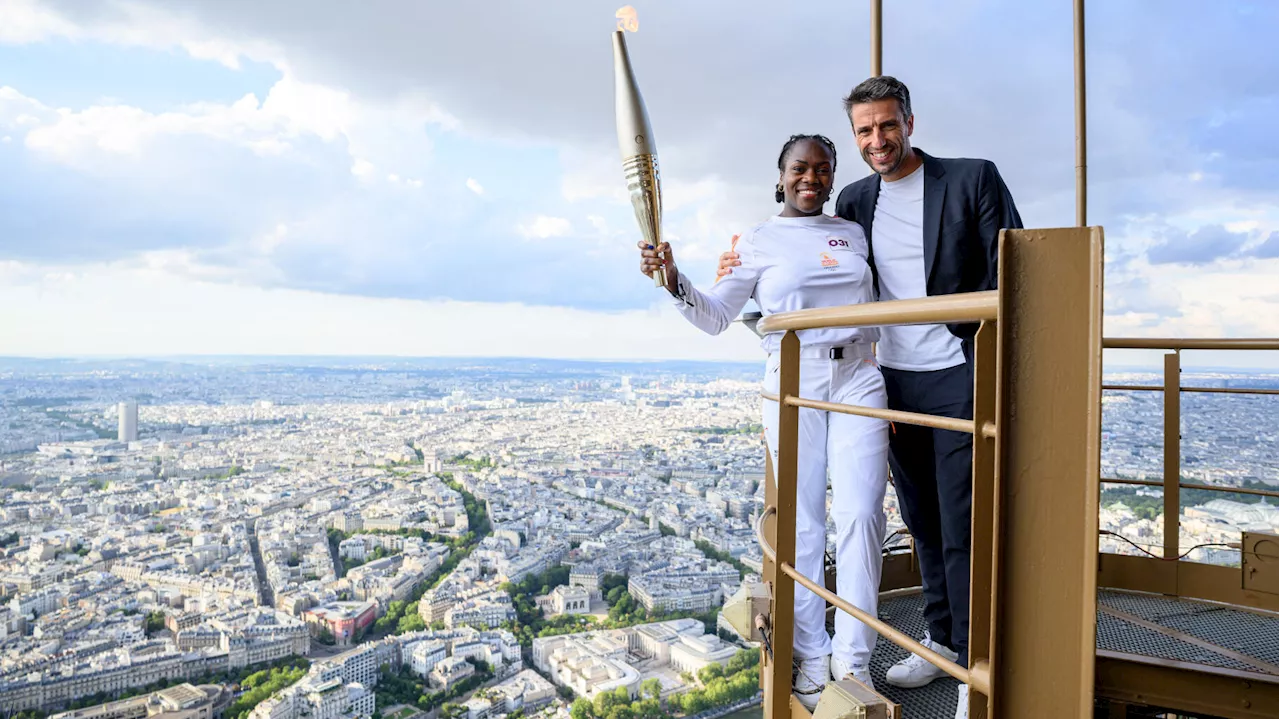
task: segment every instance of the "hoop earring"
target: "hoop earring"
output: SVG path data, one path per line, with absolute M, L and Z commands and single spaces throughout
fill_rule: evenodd
M 775 202 L 780 203 L 784 202 L 785 197 L 783 187 L 781 183 L 776 186 L 775 193 Z

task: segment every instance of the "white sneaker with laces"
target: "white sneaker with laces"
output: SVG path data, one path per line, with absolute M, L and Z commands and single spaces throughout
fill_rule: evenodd
M 830 654 L 822 656 L 793 661 L 793 691 L 801 703 L 811 712 L 816 708 L 821 693 L 830 677 Z
M 915 688 L 922 687 L 939 678 L 947 676 L 945 672 L 937 668 L 921 657 L 913 653 L 890 668 L 886 673 L 886 679 L 889 684 L 903 688 Z M 921 643 L 954 662 L 958 659 L 958 654 L 943 645 L 933 641 L 927 632 Z
M 847 662 L 833 654 L 831 661 L 831 675 L 836 682 L 851 676 L 870 689 L 875 690 L 875 686 L 869 669 L 869 665 Z
M 968 719 L 969 714 L 968 709 L 968 693 L 969 687 L 962 683 L 958 688 L 958 698 L 955 719 Z

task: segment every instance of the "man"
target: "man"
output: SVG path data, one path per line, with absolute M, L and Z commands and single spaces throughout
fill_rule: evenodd
M 910 146 L 914 123 L 908 88 L 894 77 L 880 76 L 863 81 L 843 100 L 861 156 L 875 173 L 845 187 L 837 198 L 836 215 L 860 223 L 869 241 L 870 264 L 879 300 L 895 300 L 995 289 L 998 238 L 1000 228 L 1021 228 L 1021 220 L 1012 199 L 994 164 L 986 160 L 934 158 Z M 968 663 L 972 437 L 966 434 L 897 423 L 891 433 L 889 463 L 904 519 L 913 537 L 921 571 L 928 631 L 922 643 L 967 667 Z M 890 409 L 972 419 L 974 324 L 883 327 L 876 354 L 885 378 Z M 899 687 L 921 687 L 945 674 L 913 654 L 888 670 L 885 680 Z M 721 256 L 719 275 L 729 274 L 738 257 L 732 251 Z M 967 687 L 960 687 L 956 718 L 967 717 Z

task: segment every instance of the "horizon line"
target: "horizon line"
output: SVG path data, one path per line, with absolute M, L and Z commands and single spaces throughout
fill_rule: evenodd
M 362 355 L 350 354 L 248 354 L 226 353 L 219 354 L 125 355 L 108 354 L 54 355 L 14 355 L 0 354 L 0 363 L 12 360 L 27 362 L 72 362 L 185 361 L 250 359 L 259 360 L 377 360 L 381 361 L 446 360 L 466 361 L 483 360 L 520 360 L 598 363 L 684 363 L 754 365 L 761 360 L 731 359 L 559 357 L 524 355 L 395 355 L 373 354 Z M 1227 369 L 1280 374 L 1280 368 L 1256 366 L 1200 365 L 1184 364 L 1181 369 Z M 1128 362 L 1109 363 L 1104 361 L 1104 366 L 1163 371 L 1160 364 L 1135 364 Z

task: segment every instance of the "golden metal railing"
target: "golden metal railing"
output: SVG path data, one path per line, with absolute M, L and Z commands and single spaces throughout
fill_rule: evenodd
M 902 648 L 918 654 L 956 679 L 968 683 L 974 681 L 974 674 L 873 615 L 869 614 L 808 579 L 791 566 L 783 563 L 778 568 L 795 581 L 824 599 L 835 608 L 851 615 L 871 627 L 878 633 Z M 776 507 L 766 507 L 756 525 L 756 533 L 764 554 L 770 562 L 777 562 L 777 558 L 765 539 L 763 524 L 776 513 Z M 985 673 L 980 680 L 983 684 L 981 691 L 989 691 Z
M 1277 342 L 1276 338 L 1103 338 L 1103 349 L 1143 349 L 1166 350 L 1277 350 Z
M 1102 389 L 1108 391 L 1165 391 L 1163 437 L 1164 453 L 1163 482 L 1122 478 L 1102 478 L 1100 483 L 1162 487 L 1164 524 L 1163 553 L 1164 560 L 1176 560 L 1182 556 L 1180 539 L 1181 517 L 1181 489 L 1196 489 L 1270 497 L 1280 496 L 1276 491 L 1220 486 L 1183 482 L 1181 475 L 1181 392 L 1200 392 L 1231 394 L 1276 395 L 1280 392 L 1274 389 L 1181 387 L 1181 350 L 1232 350 L 1263 351 L 1280 349 L 1280 340 L 1272 338 L 1225 339 L 1181 338 L 1107 338 L 1103 340 L 1103 349 L 1136 349 L 1169 351 L 1164 357 L 1163 385 L 1139 385 L 1103 384 Z
M 778 314 L 761 319 L 757 329 L 764 333 L 783 332 L 836 327 L 929 324 L 975 322 L 996 319 L 998 308 L 998 294 L 995 290 L 967 294 L 873 303 L 862 305 L 812 309 Z
M 835 412 L 939 429 L 963 432 L 970 434 L 975 434 L 975 424 L 973 420 L 965 420 L 918 413 L 833 403 L 788 396 L 786 404 L 793 406 Z M 995 423 L 988 422 L 983 425 L 983 436 L 995 438 Z M 779 401 L 779 395 L 771 393 L 761 393 L 762 398 L 773 401 Z
M 790 693 L 795 585 L 802 586 L 970 687 L 970 716 L 1087 716 L 1091 708 L 1095 627 L 1101 341 L 1100 337 L 1102 234 L 1098 227 L 1055 230 L 1008 230 L 1001 233 L 999 291 L 799 311 L 761 319 L 759 333 L 782 332 L 779 392 L 763 396 L 778 403 L 777 468 L 767 462 L 765 509 L 756 526 L 764 555 L 764 577 L 771 593 L 771 656 L 764 657 L 765 712 L 772 719 L 809 715 Z M 969 666 L 960 667 L 869 613 L 858 608 L 794 569 L 799 410 L 804 407 L 968 433 L 975 436 Z M 818 401 L 799 396 L 800 331 L 829 327 L 981 322 L 974 340 L 974 419 L 967 420 Z M 1020 627 L 1018 632 L 998 631 L 1006 623 Z
M 1204 490 L 1215 492 L 1261 496 L 1274 498 L 1280 496 L 1276 490 L 1266 490 L 1238 487 L 1228 487 L 1209 485 L 1198 483 L 1179 482 L 1179 488 L 1184 489 Z M 1164 483 L 1159 481 L 1123 478 L 1100 478 L 1101 483 L 1110 484 L 1130 485 L 1156 487 L 1163 487 Z

